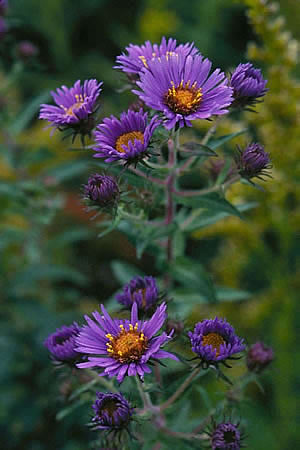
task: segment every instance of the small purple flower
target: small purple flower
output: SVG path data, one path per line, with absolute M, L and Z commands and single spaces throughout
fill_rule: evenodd
M 130 309 L 131 309 L 132 305 L 134 302 L 137 304 L 139 311 L 147 311 L 152 309 L 156 305 L 160 298 L 158 289 L 155 278 L 151 276 L 144 276 L 146 277 L 137 276 L 124 286 L 122 293 L 116 295 L 116 298 L 119 303 Z
M 169 37 L 168 42 L 165 37 L 163 37 L 160 44 L 153 44 L 149 41 L 147 41 L 141 46 L 130 44 L 126 49 L 128 56 L 124 53 L 116 58 L 117 65 L 113 67 L 129 74 L 139 74 L 144 69 L 149 67 L 148 62 L 153 60 L 162 56 L 168 57 L 172 55 L 184 55 L 182 56 L 194 55 L 198 53 L 198 49 L 194 47 L 194 43 L 189 43 L 177 45 L 177 41 Z
M 25 61 L 26 61 L 36 56 L 39 52 L 39 51 L 36 45 L 29 41 L 22 41 L 18 43 L 16 51 L 18 56 Z
M 85 316 L 88 325 L 83 327 L 83 329 L 76 340 L 77 345 L 76 349 L 81 353 L 95 355 L 88 357 L 88 362 L 78 364 L 78 368 L 86 368 L 99 367 L 105 370 L 99 376 L 117 377 L 117 381 L 121 383 L 126 375 L 131 376 L 139 376 L 142 380 L 145 373 L 152 373 L 148 364 L 151 359 L 158 360 L 164 358 L 170 358 L 178 361 L 177 356 L 160 349 L 164 344 L 171 339 L 171 335 L 167 335 L 164 331 L 161 335 L 155 336 L 162 326 L 167 316 L 166 311 L 166 306 L 164 303 L 158 307 L 156 311 L 150 319 L 144 321 L 138 320 L 138 310 L 136 302 L 134 302 L 131 311 L 131 320 L 113 319 L 108 314 L 103 305 L 101 305 L 102 315 L 96 311 L 92 314 L 97 324 L 87 316 Z
M 6 12 L 8 7 L 8 3 L 7 0 L 0 0 L 0 16 L 6 15 L 5 14 Z
M 217 69 L 210 75 L 211 63 L 208 59 L 204 59 L 200 54 L 194 56 L 172 55 L 168 57 L 165 56 L 148 62 L 149 70 L 143 71 L 140 75 L 140 81 L 135 82 L 142 91 L 133 90 L 134 93 L 150 107 L 163 113 L 165 117 L 165 127 L 168 129 L 174 128 L 177 123 L 180 127 L 187 126 L 192 126 L 191 121 L 197 119 L 207 119 L 214 115 L 221 115 L 227 113 L 229 109 L 225 109 L 232 103 L 232 88 L 228 87 L 228 82 L 224 73 Z
M 0 16 L 0 40 L 4 37 L 8 30 L 8 27 L 6 22 L 4 18 Z
M 236 335 L 234 329 L 226 320 L 217 317 L 214 319 L 207 319 L 196 324 L 193 332 L 188 333 L 191 343 L 193 352 L 195 352 L 205 364 L 212 364 L 220 362 L 232 357 L 233 355 L 242 351 L 245 349 L 245 345 L 243 344 L 243 340 Z
M 120 193 L 119 188 L 117 182 L 113 176 L 102 174 L 96 174 L 89 177 L 87 184 L 83 186 L 84 190 L 84 197 L 92 203 L 98 205 L 103 208 L 115 206 L 118 200 Z
M 137 112 L 131 110 L 121 113 L 120 120 L 113 116 L 104 119 L 103 122 L 99 125 L 94 133 L 96 144 L 93 148 L 97 153 L 93 157 L 100 158 L 105 158 L 105 162 L 123 161 L 127 164 L 136 163 L 150 154 L 149 149 L 150 142 L 155 129 L 159 126 L 160 122 L 155 115 L 148 125 L 148 114 L 141 109 Z
M 109 393 L 97 392 L 96 394 L 97 398 L 95 402 L 92 406 L 95 415 L 92 419 L 92 425 L 95 430 L 105 430 L 109 432 L 117 432 L 128 427 L 132 415 L 134 410 L 124 396 L 120 393 Z
M 262 371 L 273 361 L 274 357 L 274 353 L 271 347 L 266 346 L 263 342 L 259 341 L 250 347 L 248 351 L 247 358 L 247 366 L 250 371 L 253 371 L 258 373 Z
M 92 115 L 97 110 L 97 100 L 100 93 L 102 82 L 99 83 L 94 79 L 84 81 L 82 86 L 80 80 L 76 81 L 73 87 L 69 88 L 63 86 L 55 92 L 52 91 L 51 94 L 57 106 L 45 104 L 41 104 L 40 114 L 39 118 L 49 121 L 52 126 L 59 129 L 74 128 L 79 128 L 79 132 L 88 135 L 94 125 L 94 121 L 90 120 Z
M 53 333 L 48 336 L 44 343 L 45 347 L 50 351 L 51 355 L 55 362 L 62 362 L 74 364 L 76 361 L 80 360 L 81 356 L 75 349 L 76 345 L 75 338 L 80 334 L 81 328 L 75 321 L 72 325 L 68 326 L 63 326 L 59 328 Z
M 255 69 L 251 63 L 244 64 L 239 64 L 232 74 L 230 82 L 231 87 L 234 89 L 234 101 L 232 106 L 240 106 L 242 107 L 255 104 L 258 100 L 257 99 L 264 96 L 268 90 L 266 87 L 267 81 L 268 80 L 264 80 L 260 69 Z
M 267 170 L 271 168 L 270 158 L 269 153 L 265 152 L 264 148 L 261 144 L 257 143 L 251 143 L 243 150 L 239 149 L 239 155 L 236 162 L 237 162 L 238 170 L 242 177 L 249 179 L 255 177 L 262 179 L 262 176 L 270 176 Z
M 221 423 L 216 426 L 212 434 L 211 439 L 211 446 L 212 450 L 239 450 L 241 447 L 241 435 L 238 429 L 238 426 L 230 422 Z

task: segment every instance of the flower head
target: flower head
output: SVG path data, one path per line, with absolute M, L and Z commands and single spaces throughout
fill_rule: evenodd
M 50 122 L 51 126 L 63 130 L 67 128 L 74 128 L 78 133 L 89 134 L 94 125 L 94 122 L 91 117 L 96 110 L 98 97 L 101 91 L 102 82 L 99 83 L 94 79 L 84 81 L 82 86 L 80 80 L 76 81 L 73 87 L 69 88 L 63 86 L 55 92 L 52 91 L 51 94 L 57 106 L 42 104 L 39 117 Z
M 93 314 L 96 323 L 87 316 L 85 316 L 88 325 L 83 327 L 82 331 L 76 340 L 77 344 L 77 351 L 85 354 L 98 355 L 88 357 L 88 362 L 78 364 L 78 368 L 84 368 L 99 367 L 105 370 L 99 375 L 112 377 L 116 376 L 119 383 L 121 383 L 126 375 L 131 376 L 137 375 L 142 379 L 145 373 L 150 373 L 151 370 L 148 364 L 151 359 L 171 358 L 177 360 L 177 356 L 160 349 L 171 337 L 164 332 L 160 336 L 155 336 L 162 326 L 167 316 L 165 303 L 158 307 L 151 319 L 143 321 L 138 320 L 138 310 L 136 302 L 134 302 L 131 311 L 131 320 L 112 319 L 101 304 L 102 316 L 96 310 Z
M 102 123 L 98 126 L 94 134 L 96 145 L 92 148 L 96 151 L 95 158 L 105 158 L 105 162 L 123 161 L 127 164 L 136 163 L 149 154 L 149 146 L 154 130 L 159 126 L 160 122 L 155 115 L 148 124 L 148 114 L 141 109 L 137 112 L 130 110 L 122 113 L 119 120 L 113 116 L 104 119 Z
M 120 194 L 118 185 L 116 180 L 112 176 L 103 174 L 101 175 L 97 173 L 89 177 L 87 184 L 83 186 L 84 190 L 84 197 L 88 200 L 93 204 L 98 205 L 103 208 L 111 207 L 115 205 L 118 199 Z
M 212 434 L 211 439 L 211 446 L 212 450 L 239 450 L 241 447 L 241 435 L 239 431 L 238 426 L 230 422 L 221 423 L 216 426 Z
M 177 45 L 177 41 L 169 37 L 168 42 L 165 37 L 163 37 L 160 44 L 153 44 L 149 41 L 147 41 L 141 46 L 130 44 L 126 49 L 128 55 L 122 52 L 122 55 L 118 56 L 116 60 L 117 64 L 114 68 L 120 69 L 124 72 L 130 74 L 140 74 L 141 71 L 148 67 L 149 62 L 162 56 L 181 55 L 185 56 L 197 54 L 198 52 L 197 48 L 195 48 L 193 43 L 189 43 Z
M 260 69 L 255 69 L 251 63 L 247 63 L 245 64 L 239 64 L 232 74 L 230 82 L 231 87 L 234 89 L 234 99 L 233 106 L 244 106 L 251 105 L 255 104 L 258 100 L 256 99 L 263 97 L 269 89 L 266 88 L 267 80 L 264 80 Z
M 132 408 L 124 396 L 120 393 L 109 393 L 97 392 L 96 394 L 97 398 L 95 402 L 92 406 L 94 410 L 94 416 L 92 419 L 92 425 L 95 430 L 106 430 L 109 432 L 116 432 L 128 427 L 134 408 Z
M 213 319 L 208 319 L 196 324 L 193 332 L 189 332 L 188 334 L 190 338 L 193 352 L 195 352 L 205 364 L 215 364 L 223 361 L 244 350 L 245 346 L 242 339 L 237 336 L 233 328 L 226 320 L 217 318 Z
M 160 298 L 158 289 L 155 278 L 148 276 L 143 277 L 137 276 L 124 286 L 122 293 L 116 295 L 117 301 L 122 304 L 127 308 L 131 308 L 134 301 L 137 305 L 139 310 L 145 311 L 150 310 L 156 305 Z
M 29 60 L 31 58 L 35 57 L 39 52 L 39 51 L 36 45 L 29 41 L 22 41 L 18 43 L 17 48 L 16 50 L 19 57 L 25 61 Z
M 7 24 L 5 20 L 1 15 L 0 17 L 0 40 L 4 37 L 8 30 L 8 28 Z
M 68 326 L 63 326 L 48 336 L 44 343 L 45 347 L 49 350 L 54 361 L 57 362 L 62 362 L 74 364 L 77 361 L 81 359 L 81 355 L 75 350 L 76 345 L 75 338 L 80 334 L 81 328 L 75 321 L 72 325 Z
M 8 7 L 8 3 L 7 0 L 0 0 L 0 14 L 1 16 L 5 15 L 6 12 Z
M 228 87 L 228 82 L 224 73 L 217 69 L 210 75 L 211 63 L 208 59 L 204 59 L 201 55 L 188 56 L 178 55 L 163 56 L 148 62 L 149 70 L 143 71 L 140 75 L 140 80 L 135 83 L 140 87 L 141 91 L 133 90 L 145 104 L 154 109 L 163 112 L 165 119 L 164 125 L 168 129 L 172 129 L 177 123 L 180 127 L 187 126 L 191 126 L 191 121 L 197 119 L 207 119 L 214 115 L 220 115 L 229 112 L 226 108 L 231 104 L 232 98 L 232 88 Z
M 250 347 L 248 351 L 247 358 L 247 366 L 250 371 L 259 372 L 263 371 L 274 359 L 274 353 L 271 347 L 266 346 L 263 342 L 258 341 Z
M 239 155 L 237 161 L 238 170 L 242 176 L 249 179 L 254 177 L 261 178 L 263 176 L 270 176 L 267 171 L 267 170 L 271 168 L 270 159 L 269 153 L 265 152 L 264 148 L 261 144 L 257 143 L 252 143 L 243 150 L 239 149 Z

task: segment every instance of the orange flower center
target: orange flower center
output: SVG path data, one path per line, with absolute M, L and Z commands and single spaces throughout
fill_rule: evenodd
M 126 151 L 122 148 L 123 145 L 127 147 L 130 140 L 133 144 L 135 139 L 139 140 L 140 142 L 144 143 L 144 136 L 142 132 L 138 131 L 130 131 L 132 132 L 125 133 L 119 136 L 116 142 L 115 146 L 117 151 L 121 153 L 125 153 Z
M 220 352 L 220 346 L 225 343 L 225 341 L 222 336 L 216 333 L 208 333 L 207 335 L 203 336 L 202 341 L 203 346 L 210 345 L 216 350 L 216 356 L 219 356 Z
M 129 326 L 129 330 L 126 330 L 123 325 L 119 326 L 121 330 L 118 336 L 114 337 L 110 334 L 105 335 L 109 340 L 106 345 L 107 345 L 107 351 L 110 355 L 112 357 L 116 359 L 122 363 L 128 363 L 139 360 L 144 353 L 147 348 L 147 339 L 142 332 L 137 331 L 138 327 L 137 322 L 134 327 L 131 323 Z
M 170 82 L 172 86 L 165 95 L 165 104 L 173 111 L 180 114 L 185 115 L 195 112 L 201 101 L 202 97 L 202 92 L 201 88 L 196 89 L 197 82 L 195 82 L 190 87 L 190 82 L 185 83 L 182 81 L 176 88 L 174 82 Z
M 68 108 L 62 106 L 65 111 L 65 114 L 69 116 L 74 116 L 74 110 L 75 110 L 79 108 L 84 104 L 85 100 L 84 96 L 81 93 L 80 95 L 76 94 L 75 96 L 76 102 Z

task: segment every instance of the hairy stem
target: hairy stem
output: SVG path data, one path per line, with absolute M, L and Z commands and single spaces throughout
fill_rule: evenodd
M 143 388 L 142 384 L 139 377 L 137 375 L 135 378 L 140 396 L 143 402 L 143 406 L 144 410 L 150 410 L 152 411 L 154 406 L 152 403 L 149 393 L 145 392 Z
M 201 369 L 197 368 L 198 369 L 194 369 L 194 370 L 189 376 L 179 387 L 169 399 L 160 406 L 160 410 L 162 411 L 170 407 L 185 390 L 199 373 Z

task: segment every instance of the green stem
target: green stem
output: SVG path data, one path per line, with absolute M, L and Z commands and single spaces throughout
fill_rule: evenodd
M 185 390 L 190 384 L 193 380 L 200 372 L 201 368 L 196 368 L 189 376 L 179 387 L 169 399 L 161 405 L 160 406 L 160 410 L 162 411 L 170 407 Z

